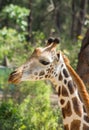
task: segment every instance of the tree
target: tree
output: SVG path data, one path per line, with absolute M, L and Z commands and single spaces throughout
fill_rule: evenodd
M 89 90 L 89 27 L 88 29 L 83 40 L 82 39 L 82 44 L 79 55 L 78 56 L 78 60 L 77 71 L 80 76 L 86 85 L 87 85 L 87 86 Z
M 29 13 L 27 22 L 28 24 L 27 29 L 28 33 L 27 37 L 27 41 L 31 41 L 30 40 L 32 33 L 32 17 L 31 6 L 32 2 L 33 1 L 29 0 L 29 8 L 30 12 Z
M 72 18 L 71 29 L 71 33 L 70 34 L 72 39 L 75 38 L 76 28 L 76 11 L 77 13 L 76 6 L 76 0 L 72 0 L 72 6 L 71 4 L 72 10 Z
M 76 39 L 79 35 L 81 35 L 85 20 L 86 13 L 87 7 L 87 0 L 83 0 L 79 1 L 75 0 L 72 0 L 71 6 L 72 8 L 72 16 L 71 31 L 71 37 L 72 39 Z
M 87 6 L 87 0 L 81 0 L 79 11 L 79 15 L 77 19 L 77 30 L 76 34 L 77 36 L 81 35 L 83 25 L 84 25 L 85 18 Z

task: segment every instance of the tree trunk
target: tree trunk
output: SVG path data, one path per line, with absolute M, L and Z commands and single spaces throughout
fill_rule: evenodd
M 0 11 L 2 7 L 2 0 L 0 0 Z
M 76 30 L 75 31 L 76 27 L 76 1 L 74 0 L 72 0 L 72 21 L 71 30 L 71 34 L 70 34 L 72 39 L 74 39 L 75 38 Z
M 56 8 L 55 11 L 55 22 L 59 32 L 60 32 L 60 12 L 58 8 Z
M 54 6 L 55 7 L 54 11 L 55 15 L 54 20 L 55 20 L 55 24 L 59 33 L 60 33 L 61 27 L 61 20 L 60 22 L 61 16 L 60 6 L 61 4 L 61 0 L 56 0 L 58 1 L 54 0 L 53 0 Z
M 32 18 L 31 5 L 31 0 L 29 0 L 29 8 L 30 12 L 28 18 L 28 25 L 27 30 L 28 34 L 27 37 L 27 41 L 30 41 L 32 31 L 31 27 L 32 23 Z
M 78 56 L 78 60 L 77 71 L 80 76 L 86 85 L 89 91 L 89 27 L 82 42 L 82 44 L 79 55 Z
M 86 12 L 87 0 L 81 0 L 80 6 L 80 10 L 79 15 L 77 21 L 78 19 L 77 24 L 77 32 L 76 32 L 78 37 L 80 35 L 81 35 L 83 25 L 84 25 L 85 16 Z

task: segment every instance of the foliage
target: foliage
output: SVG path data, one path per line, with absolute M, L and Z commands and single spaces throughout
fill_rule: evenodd
M 9 68 L 3 67 L 1 68 L 0 69 L 0 89 L 4 89 L 4 91 L 6 87 L 8 87 L 7 81 L 8 77 L 8 75 L 11 71 Z M 6 82 L 5 83 L 5 81 L 6 81 Z
M 11 102 L 2 102 L 0 105 L 0 129 L 3 130 L 19 130 L 19 129 L 22 125 L 23 118 L 21 116 L 20 112 L 18 108 L 18 105 L 15 104 L 15 105 Z
M 32 14 L 34 17 L 33 21 L 32 28 L 34 31 L 38 31 L 38 28 L 41 32 L 42 31 L 44 30 L 43 26 L 45 25 L 45 27 L 47 30 L 48 26 L 47 29 L 45 24 L 46 20 L 45 21 L 46 17 L 46 16 L 48 12 L 47 11 L 48 1 L 47 0 L 43 0 L 43 2 L 40 1 L 42 0 L 37 0 L 39 1 L 35 1 L 33 5 L 32 3 L 32 8 L 34 9 L 32 13 Z M 37 8 L 38 11 L 36 11 Z M 39 22 L 34 22 L 37 21 Z M 40 12 L 40 13 L 39 14 L 39 12 Z
M 7 129 L 8 130 L 30 130 L 28 129 L 35 130 L 46 130 L 44 129 L 50 130 L 54 130 L 59 129 L 57 130 L 62 130 L 62 126 L 61 124 L 62 122 L 60 114 L 59 108 L 52 108 L 52 106 L 50 104 L 50 97 L 49 97 L 51 93 L 49 85 L 45 85 L 45 83 L 41 81 L 42 82 L 38 82 L 34 83 L 33 82 L 29 84 L 29 88 L 27 90 L 29 89 L 29 92 L 26 97 L 25 96 L 23 103 L 22 101 L 20 105 L 15 104 L 10 101 L 6 102 L 2 102 L 2 104 L 0 106 L 0 127 L 3 130 Z M 23 85 L 22 87 L 26 92 L 26 90 Z M 34 93 L 34 89 L 35 87 L 35 91 Z M 58 123 L 59 121 L 59 125 Z
M 61 36 L 61 41 L 60 45 L 58 49 L 62 49 L 60 50 L 69 58 L 70 62 L 70 63 L 75 70 L 76 70 L 78 59 L 78 54 L 80 50 L 81 44 L 81 40 L 83 39 L 79 39 L 75 42 L 71 41 L 71 39 L 68 39 L 67 36 Z M 71 46 L 71 44 L 72 44 L 72 45 Z
M 18 33 L 15 29 L 9 28 L 8 29 L 5 27 L 1 29 L 0 32 L 0 60 L 2 60 L 4 56 L 8 55 L 6 56 L 9 57 L 11 60 L 12 56 L 14 61 L 14 55 L 15 57 L 17 53 L 18 55 L 21 51 L 22 50 L 23 51 L 24 50 L 24 46 L 26 45 L 25 37 L 24 34 L 20 33 Z
M 3 20 L 3 21 L 7 20 L 8 21 L 7 26 L 8 24 L 11 28 L 11 26 L 16 28 L 17 29 L 22 31 L 26 31 L 27 25 L 26 19 L 29 14 L 30 11 L 27 9 L 23 7 L 23 8 L 19 6 L 11 4 L 9 5 L 4 7 L 0 16 Z
M 58 125 L 58 123 L 59 119 L 61 124 L 61 118 L 59 118 L 60 112 L 57 108 L 56 108 L 52 110 L 52 107 L 50 105 L 50 100 L 49 96 L 51 92 L 49 87 L 50 87 L 49 85 L 45 85 L 45 83 L 43 82 L 37 82 L 35 83 L 30 83 L 29 88 L 35 92 L 30 91 L 29 95 L 25 98 L 20 107 L 21 107 L 21 111 L 23 114 L 24 119 L 25 117 L 25 122 L 23 123 L 25 123 L 27 128 L 26 129 L 26 130 L 30 129 L 35 130 L 46 130 L 44 129 L 51 130 L 57 130 L 55 129 L 62 130 L 61 125 Z

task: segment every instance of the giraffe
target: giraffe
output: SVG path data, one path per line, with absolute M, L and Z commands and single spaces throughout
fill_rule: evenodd
M 34 51 L 28 60 L 22 65 L 10 74 L 8 81 L 11 83 L 21 83 L 19 82 L 30 80 L 28 81 L 45 80 L 50 80 L 53 84 L 56 91 L 58 93 L 59 105 L 62 111 L 63 119 L 64 130 L 89 130 L 89 118 L 87 113 L 86 112 L 85 106 L 81 97 L 82 97 L 79 91 L 82 92 L 81 89 L 83 89 L 83 95 L 85 91 L 85 89 L 84 88 L 78 89 L 79 85 L 81 88 L 81 84 L 83 84 L 73 69 L 70 67 L 68 58 L 60 51 L 58 52 L 56 51 L 56 47 L 59 42 L 60 41 L 56 38 L 54 39 L 50 38 L 49 40 L 48 38 L 48 43 L 46 47 L 42 48 L 40 47 L 35 49 Z M 85 95 L 83 96 L 87 96 L 89 95 Z M 79 82 L 81 83 L 78 83 Z

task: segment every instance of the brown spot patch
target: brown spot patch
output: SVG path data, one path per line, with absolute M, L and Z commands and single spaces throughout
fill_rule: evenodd
M 61 94 L 61 87 L 59 85 L 58 90 L 58 96 L 62 95 Z
M 77 86 L 75 82 L 73 82 L 74 87 L 77 88 Z
M 84 118 L 84 119 L 88 124 L 89 122 L 89 117 L 85 115 Z
M 51 67 L 53 67 L 52 63 L 50 66 Z
M 69 130 L 69 129 L 68 125 L 64 125 L 64 130 Z
M 68 83 L 67 82 L 66 78 L 65 80 L 64 78 L 64 84 Z
M 62 69 L 63 65 L 63 63 L 61 66 Z
M 71 125 L 70 130 L 80 130 L 80 128 L 81 122 L 78 120 L 73 120 L 71 123 Z
M 47 76 L 49 75 L 45 75 L 45 78 L 49 77 Z
M 63 78 L 61 72 L 59 75 L 59 80 L 62 80 Z
M 89 126 L 88 126 L 84 124 L 83 126 L 83 130 L 89 130 Z
M 39 76 L 41 76 L 45 74 L 44 70 L 43 72 L 42 70 L 39 74 Z
M 56 77 L 59 75 L 55 74 L 55 78 Z
M 72 112 L 70 102 L 68 100 L 68 102 L 64 108 L 62 108 L 63 117 L 66 118 L 67 116 L 71 116 Z
M 54 72 L 54 76 L 56 73 L 57 72 Z
M 75 90 L 72 80 L 71 79 L 68 83 L 68 88 L 70 92 L 70 94 L 73 94 Z
M 62 95 L 66 97 L 68 96 L 68 93 L 65 87 L 63 85 L 62 88 Z
M 34 75 L 38 75 L 38 73 L 36 72 L 34 72 Z
M 49 71 L 50 73 L 52 69 L 48 68 L 46 71 L 49 73 Z
M 82 109 L 81 111 L 80 101 L 75 97 L 73 98 L 72 99 L 73 103 L 73 107 L 76 114 L 80 116 L 82 115 Z
M 60 101 L 61 105 L 63 105 L 65 101 L 66 100 L 62 99 Z
M 86 114 L 86 110 L 84 104 L 83 106 L 83 110 Z
M 51 71 L 52 74 L 54 71 Z
M 36 77 L 36 81 L 38 78 L 39 77 Z
M 49 78 L 52 76 L 48 75 L 48 79 Z
M 66 69 L 63 69 L 63 73 L 66 78 L 70 77 L 69 76 L 69 75 Z
M 42 77 L 38 78 L 40 79 L 44 78 Z

